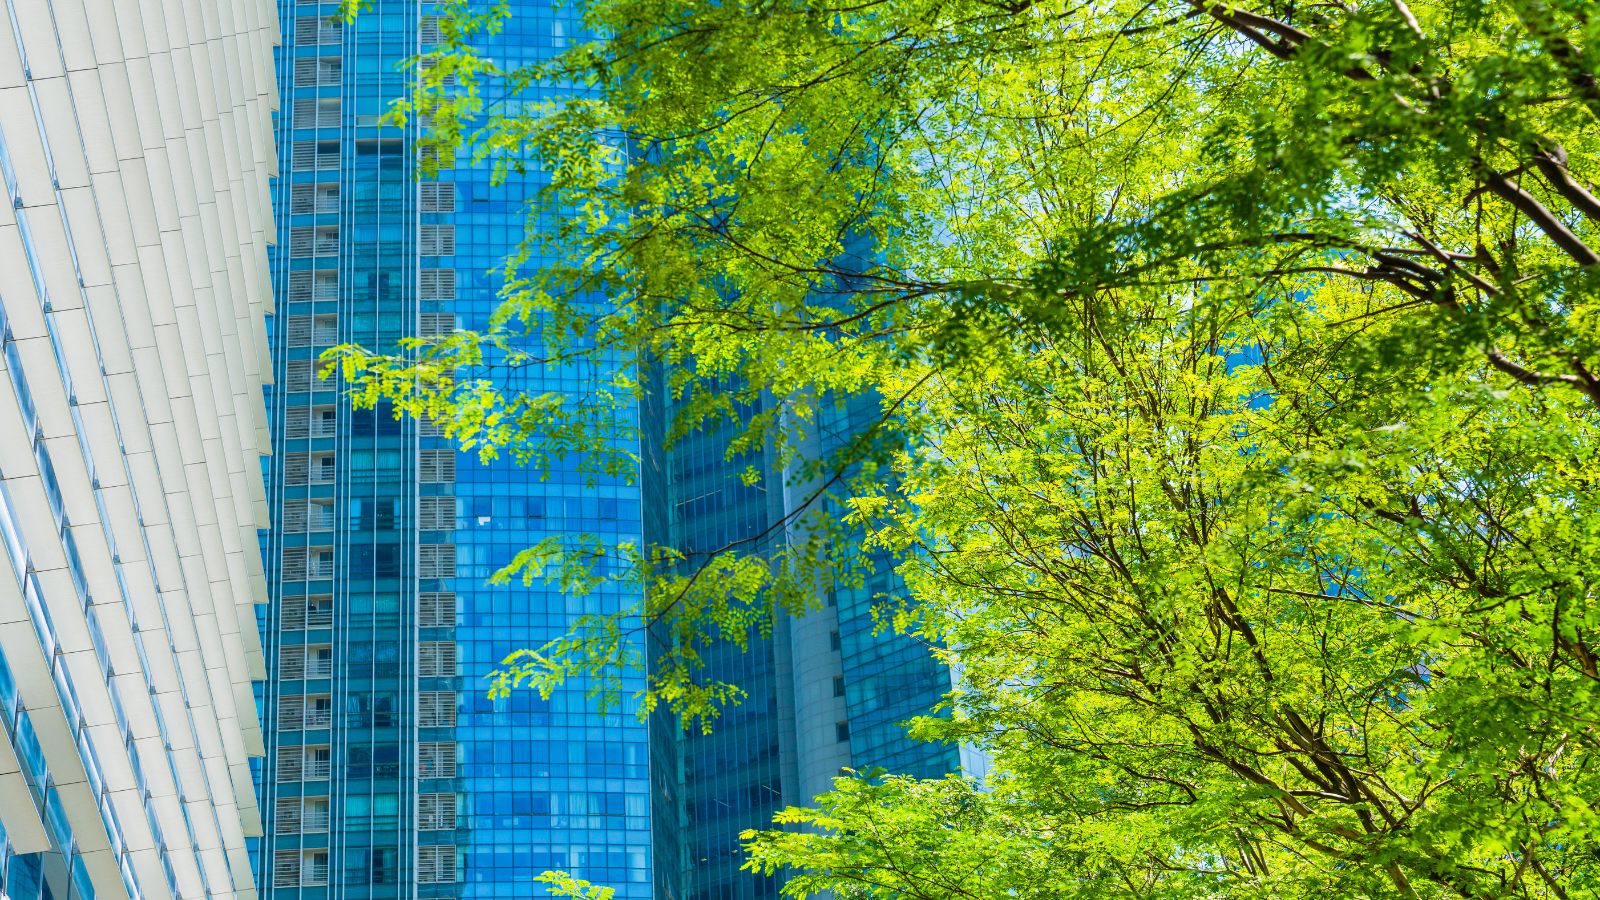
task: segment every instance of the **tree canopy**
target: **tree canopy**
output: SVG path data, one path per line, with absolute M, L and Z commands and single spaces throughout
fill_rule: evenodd
M 566 639 L 507 666 L 501 687 L 638 662 L 632 630 L 652 622 L 661 640 L 646 697 L 708 724 L 734 693 L 699 671 L 697 647 L 809 605 L 815 587 L 877 552 L 897 558 L 906 595 L 883 598 L 882 625 L 926 637 L 960 672 L 945 715 L 914 724 L 927 739 L 968 741 L 993 757 L 989 781 L 848 778 L 814 810 L 786 814 L 806 829 L 752 835 L 753 867 L 798 869 L 789 891 L 889 897 L 1141 896 L 1581 896 L 1595 891 L 1600 851 L 1595 839 L 1600 417 L 1600 206 L 1588 181 L 1600 167 L 1600 21 L 1578 0 L 1107 2 L 594 0 L 583 7 L 591 37 L 546 63 L 504 71 L 486 49 L 501 12 L 452 3 L 407 114 L 431 115 L 429 167 L 463 154 L 541 186 L 490 331 L 419 343 L 402 356 L 342 348 L 346 375 L 485 452 L 594 453 L 595 464 L 626 468 L 627 405 L 644 393 L 667 398 L 670 441 L 709 427 L 737 428 L 730 455 L 767 451 L 818 494 L 783 523 L 813 537 L 681 559 L 662 548 L 534 547 L 504 575 L 584 581 L 594 553 L 621 553 L 644 600 L 620 614 L 585 618 Z M 589 366 L 597 388 L 582 398 L 520 393 L 473 367 Z M 808 451 L 822 409 L 863 394 L 882 399 L 882 417 L 835 450 Z M 823 495 L 853 512 L 833 524 L 817 512 Z

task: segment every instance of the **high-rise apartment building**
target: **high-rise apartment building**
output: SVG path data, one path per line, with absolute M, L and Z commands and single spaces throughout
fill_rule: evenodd
M 0 30 L 0 329 L 4 339 L 0 396 L 0 824 L 0 883 L 11 900 L 191 900 L 255 896 L 247 842 L 261 831 L 249 761 L 263 752 L 250 681 L 265 675 L 253 608 L 268 596 L 255 533 L 268 522 L 259 461 L 270 448 L 260 389 L 268 359 L 262 317 L 272 304 L 266 262 L 273 226 L 268 189 L 275 158 L 272 133 L 274 10 L 265 0 L 222 0 L 189 6 L 154 0 L 6 0 Z
M 750 696 L 708 736 L 682 735 L 660 714 L 646 726 L 626 707 L 598 715 L 575 683 L 545 701 L 529 690 L 489 703 L 482 677 L 512 650 L 541 645 L 581 612 L 615 609 L 628 600 L 608 587 L 587 598 L 568 597 L 541 584 L 489 587 L 485 581 L 518 551 L 551 534 L 599 534 L 609 541 L 658 540 L 689 550 L 720 546 L 729 536 L 768 532 L 787 502 L 780 472 L 747 487 L 724 455 L 727 435 L 706 435 L 666 452 L 650 437 L 668 410 L 647 399 L 640 478 L 585 481 L 568 460 L 549 475 L 460 452 L 425 423 L 352 408 L 337 378 L 317 379 L 316 355 L 337 342 L 389 348 L 401 337 L 485 329 L 499 287 L 488 274 L 522 237 L 524 202 L 536 179 L 492 187 L 486 169 L 462 164 L 431 183 L 412 180 L 414 128 L 378 126 L 378 118 L 408 87 L 398 63 L 438 38 L 426 7 L 407 0 L 378 0 L 347 29 L 329 20 L 337 5 L 278 1 L 284 44 L 279 53 L 277 244 L 271 264 L 277 311 L 270 323 L 274 385 L 267 394 L 274 456 L 266 481 L 273 526 L 261 543 L 272 597 L 260 625 L 270 676 L 259 690 L 267 755 L 258 786 L 265 823 L 259 870 L 262 894 L 285 900 L 543 896 L 535 876 L 554 868 L 617 889 L 618 896 L 742 900 L 774 894 L 777 882 L 738 872 L 737 832 L 766 825 L 777 807 L 805 802 L 844 766 L 884 765 L 921 774 L 940 774 L 956 764 L 950 751 L 909 746 L 890 720 L 929 707 L 947 677 L 922 652 L 870 633 L 869 591 L 836 594 L 821 614 L 789 622 L 741 654 L 726 646 L 712 653 L 712 676 L 744 685 Z M 579 10 L 541 0 L 512 0 L 512 17 L 485 50 L 499 65 L 513 66 L 551 54 L 580 36 Z M 581 392 L 590 373 L 577 369 L 525 373 L 527 390 Z

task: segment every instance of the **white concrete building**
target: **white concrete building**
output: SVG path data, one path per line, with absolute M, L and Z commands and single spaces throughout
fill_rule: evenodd
M 276 173 L 271 115 L 277 104 L 271 47 L 278 42 L 276 6 L 267 0 L 0 0 L 0 165 L 6 190 L 0 208 L 0 325 L 4 332 L 0 402 L 0 803 L 3 890 L 13 900 L 166 900 L 255 896 L 246 838 L 261 833 L 248 758 L 263 752 L 251 681 L 264 676 L 253 604 L 267 600 L 255 529 L 268 521 L 259 455 L 270 451 L 261 380 L 271 373 L 262 316 L 272 310 L 265 251 L 273 233 L 268 178 Z

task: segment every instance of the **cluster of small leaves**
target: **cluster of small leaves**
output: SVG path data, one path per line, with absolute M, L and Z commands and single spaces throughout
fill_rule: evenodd
M 700 654 L 712 640 L 748 641 L 880 552 L 899 558 L 913 597 L 880 620 L 946 647 L 963 680 L 947 717 L 920 722 L 919 735 L 978 744 L 995 758 L 994 797 L 951 782 L 851 781 L 811 823 L 824 833 L 757 838 L 758 865 L 804 868 L 791 890 L 903 896 L 1049 895 L 1556 897 L 1593 890 L 1599 519 L 1593 475 L 1600 394 L 1600 207 L 1587 180 L 1600 168 L 1600 20 L 1579 0 L 1071 3 L 906 0 L 834 7 L 792 1 L 596 0 L 583 7 L 589 38 L 552 60 L 504 72 L 477 45 L 508 12 L 452 4 L 423 88 L 396 112 L 433 116 L 431 161 L 468 153 L 503 179 L 541 173 L 492 325 L 405 357 L 345 356 L 366 393 L 500 447 L 547 440 L 558 453 L 620 452 L 632 407 L 664 410 L 663 443 L 725 433 L 729 461 L 761 455 L 799 501 L 762 537 L 692 554 L 567 542 L 530 549 L 508 573 L 594 593 L 593 552 L 620 553 L 631 603 L 583 617 L 563 639 L 509 658 L 495 689 L 647 669 L 642 711 L 664 703 L 706 728 L 737 690 L 705 679 Z M 441 373 L 477 346 L 591 367 L 593 390 L 555 400 L 487 376 L 465 391 Z M 882 417 L 844 440 L 820 440 L 832 407 L 862 394 L 882 398 Z M 952 854 L 912 867 L 898 845 L 937 849 L 943 828 Z

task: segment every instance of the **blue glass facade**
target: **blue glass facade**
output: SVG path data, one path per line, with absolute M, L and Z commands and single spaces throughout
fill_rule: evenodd
M 395 64 L 422 48 L 424 10 L 406 2 L 379 2 L 347 30 L 327 23 L 336 6 L 283 2 L 280 59 L 278 242 L 271 261 L 277 310 L 270 327 L 276 386 L 268 392 L 276 455 L 267 480 L 275 527 L 263 545 L 274 600 L 261 624 L 271 677 L 261 690 L 268 756 L 258 784 L 267 822 L 259 869 L 263 897 L 524 897 L 544 894 L 532 879 L 548 869 L 564 869 L 630 897 L 651 895 L 648 732 L 626 707 L 598 717 L 576 683 L 544 701 L 528 690 L 493 704 L 484 698 L 482 677 L 511 650 L 541 644 L 583 609 L 613 608 L 625 598 L 604 591 L 581 601 L 535 587 L 488 587 L 486 579 L 517 551 L 551 533 L 581 532 L 637 542 L 641 526 L 638 488 L 613 478 L 589 486 L 568 465 L 545 479 L 504 459 L 483 463 L 413 421 L 396 421 L 387 410 L 353 411 L 335 383 L 314 380 L 311 361 L 328 344 L 349 341 L 387 349 L 400 337 L 484 327 L 499 287 L 487 274 L 521 237 L 522 183 L 492 188 L 486 170 L 463 165 L 431 184 L 411 180 L 413 131 L 377 126 L 376 119 L 407 86 Z M 512 66 L 548 53 L 576 31 L 574 12 L 525 1 L 487 52 Z M 528 388 L 580 390 L 575 371 L 532 375 Z
M 709 736 L 681 734 L 663 713 L 642 725 L 629 705 L 598 716 L 577 682 L 543 700 L 530 690 L 490 703 L 481 678 L 510 652 L 556 637 L 575 614 L 616 609 L 631 599 L 609 586 L 583 599 L 520 584 L 491 588 L 486 580 L 522 549 L 551 534 L 597 534 L 611 542 L 664 541 L 695 552 L 764 533 L 782 514 L 781 477 L 746 486 L 725 456 L 727 434 L 706 434 L 665 452 L 658 441 L 667 410 L 658 396 L 641 407 L 641 479 L 587 479 L 567 460 L 547 474 L 461 452 L 423 423 L 351 408 L 336 379 L 318 381 L 313 360 L 326 346 L 347 341 L 388 349 L 399 337 L 485 329 L 500 285 L 489 273 L 522 237 L 524 200 L 538 178 L 493 186 L 486 168 L 461 164 L 432 183 L 411 180 L 413 129 L 379 128 L 377 118 L 408 86 L 396 63 L 424 48 L 426 9 L 402 0 L 379 0 L 347 30 L 328 24 L 335 5 L 280 2 L 277 241 L 271 261 L 276 311 L 268 325 L 275 383 L 267 392 L 275 454 L 266 478 L 274 528 L 262 540 L 272 599 L 260 623 L 270 677 L 259 689 L 267 757 L 257 776 L 265 829 L 256 857 L 262 897 L 286 900 L 543 896 L 535 876 L 554 868 L 616 889 L 619 896 L 730 900 L 774 896 L 780 881 L 739 872 L 738 832 L 767 824 L 782 805 L 805 802 L 796 734 L 795 648 L 785 623 L 741 653 L 728 643 L 709 653 L 711 677 L 740 684 L 749 695 Z M 849 761 L 936 775 L 954 765 L 945 750 L 911 747 L 892 723 L 936 700 L 943 674 L 914 648 L 868 634 L 870 593 L 838 597 L 839 644 L 829 662 L 846 681 L 850 723 L 827 739 Z M 484 52 L 505 67 L 536 59 L 581 36 L 576 11 L 535 0 L 512 0 L 513 16 Z M 584 372 L 552 369 L 519 375 L 530 392 L 584 390 Z

